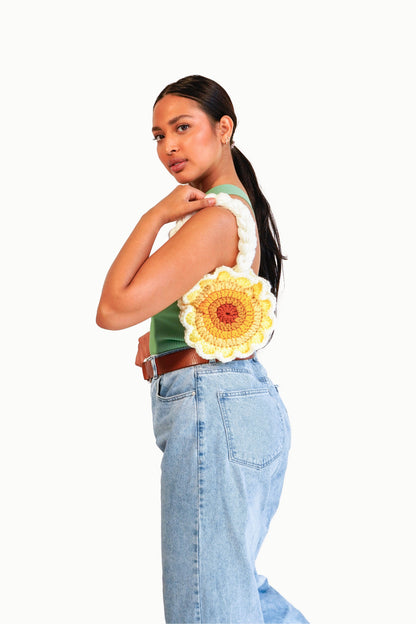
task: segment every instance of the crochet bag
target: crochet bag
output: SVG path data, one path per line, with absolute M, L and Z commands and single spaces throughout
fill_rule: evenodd
M 216 198 L 216 204 L 229 209 L 236 217 L 239 235 L 237 262 L 234 268 L 221 266 L 203 277 L 194 287 L 178 300 L 180 311 L 180 320 L 185 329 L 185 342 L 196 350 L 201 357 L 207 359 L 216 359 L 222 362 L 227 362 L 237 358 L 246 358 L 262 347 L 269 341 L 274 327 L 276 299 L 272 293 L 269 282 L 255 274 L 251 267 L 255 254 L 257 242 L 255 223 L 248 207 L 241 201 L 225 193 L 205 195 Z M 173 236 L 178 230 L 192 215 L 187 215 L 170 231 L 169 236 Z

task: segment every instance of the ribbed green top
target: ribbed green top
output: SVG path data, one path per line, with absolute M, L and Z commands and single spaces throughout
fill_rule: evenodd
M 164 353 L 168 351 L 189 347 L 184 339 L 184 328 L 179 319 L 179 307 L 176 301 L 169 306 L 155 315 L 151 318 L 150 333 L 150 353 L 153 355 Z M 218 194 L 222 192 L 241 197 L 252 207 L 248 196 L 239 187 L 229 184 L 215 186 L 207 192 Z

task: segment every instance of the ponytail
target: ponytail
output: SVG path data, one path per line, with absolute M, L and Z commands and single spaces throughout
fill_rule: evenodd
M 261 260 L 260 264 L 259 275 L 270 282 L 273 294 L 277 297 L 280 283 L 280 279 L 283 273 L 283 261 L 288 258 L 282 255 L 279 235 L 275 220 L 269 204 L 262 192 L 258 183 L 255 172 L 250 162 L 239 149 L 232 144 L 231 152 L 237 175 L 247 192 L 254 209 L 259 236 L 261 252 Z

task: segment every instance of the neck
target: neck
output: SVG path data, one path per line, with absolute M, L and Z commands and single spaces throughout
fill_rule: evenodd
M 203 178 L 194 181 L 190 184 L 195 188 L 197 188 L 205 193 L 213 187 L 225 184 L 232 184 L 244 190 L 245 190 L 237 175 L 234 165 L 230 149 L 226 157 L 222 159 L 220 167 L 215 167 L 215 169 L 207 173 Z

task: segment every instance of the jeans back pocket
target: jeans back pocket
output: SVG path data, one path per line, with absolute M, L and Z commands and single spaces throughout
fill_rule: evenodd
M 249 390 L 227 391 L 218 391 L 218 399 L 226 435 L 229 459 L 233 462 L 260 469 L 270 464 L 280 455 L 284 442 L 286 429 L 277 394 L 273 386 Z

